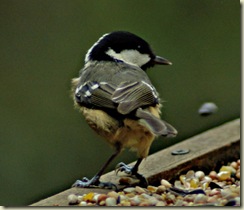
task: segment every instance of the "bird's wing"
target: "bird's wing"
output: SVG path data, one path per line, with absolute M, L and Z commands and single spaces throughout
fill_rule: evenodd
M 149 84 L 145 82 L 142 81 L 138 82 L 139 81 L 131 83 L 132 82 L 125 82 L 120 84 L 116 89 L 112 96 L 112 100 L 116 103 L 118 104 L 117 111 L 122 114 L 127 114 L 136 109 L 147 105 L 154 105 L 159 102 L 158 101 L 157 93 L 155 89 Z
M 76 100 L 79 104 L 94 108 L 109 109 L 114 110 L 123 115 L 131 114 L 130 113 L 135 110 L 135 116 L 139 118 L 139 122 L 143 125 L 147 127 L 156 135 L 160 135 L 169 137 L 177 135 L 177 130 L 172 126 L 168 123 L 156 117 L 148 111 L 141 108 L 144 107 L 154 105 L 158 103 L 158 99 L 157 94 L 153 86 L 145 82 L 136 82 L 122 82 L 117 86 L 113 84 L 106 82 L 87 82 L 84 84 L 77 87 L 75 97 L 76 95 Z
M 77 103 L 90 107 L 98 107 L 103 108 L 116 109 L 116 105 L 112 100 L 112 95 L 114 92 L 116 88 L 114 85 L 108 83 L 102 82 L 93 82 L 89 81 L 84 84 L 77 87 L 75 92 L 76 100 Z
M 140 107 L 148 105 L 154 105 L 158 103 L 158 99 L 156 91 L 152 86 L 145 82 L 140 82 L 122 82 L 117 86 L 113 84 L 105 82 L 87 82 L 84 84 L 77 87 L 75 95 L 76 95 L 76 101 L 81 104 L 84 104 L 91 107 L 99 107 L 104 108 L 115 109 L 121 114 L 125 115 Z

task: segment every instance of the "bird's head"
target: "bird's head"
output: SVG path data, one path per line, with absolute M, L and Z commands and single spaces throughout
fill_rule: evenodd
M 93 61 L 105 61 L 120 62 L 124 62 L 128 64 L 137 66 L 145 70 L 150 67 L 154 66 L 156 64 L 167 65 L 171 65 L 172 63 L 166 59 L 155 55 L 147 42 L 141 38 L 129 32 L 123 31 L 116 31 L 104 35 L 89 49 L 85 57 L 85 62 L 86 64 Z

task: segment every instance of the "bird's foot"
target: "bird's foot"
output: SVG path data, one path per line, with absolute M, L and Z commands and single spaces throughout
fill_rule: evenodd
M 126 163 L 121 162 L 117 164 L 116 167 L 115 172 L 116 170 L 116 174 L 118 174 L 118 172 L 123 172 L 129 175 L 133 176 L 134 175 L 133 172 L 133 167 L 125 164 Z
M 115 184 L 108 182 L 100 182 L 99 179 L 101 177 L 95 176 L 93 178 L 89 180 L 89 179 L 85 177 L 81 180 L 76 180 L 76 181 L 72 186 L 72 187 L 85 188 L 96 188 L 94 187 L 102 188 L 113 189 L 113 187 L 116 191 L 117 189 L 117 188 Z
M 122 162 L 118 163 L 120 164 L 117 164 L 115 171 L 116 171 L 116 174 L 118 174 L 118 172 L 123 172 L 129 175 L 138 179 L 139 179 L 140 183 L 138 184 L 143 187 L 147 187 L 148 185 L 147 179 L 141 174 L 140 175 L 137 171 L 137 168 L 130 166 L 129 166 Z

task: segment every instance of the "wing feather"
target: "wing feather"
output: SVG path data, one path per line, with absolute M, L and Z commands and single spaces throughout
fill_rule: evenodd
M 118 103 L 118 112 L 122 114 L 127 114 L 136 109 L 137 108 L 147 105 L 153 105 L 157 103 L 158 103 L 158 98 L 155 91 L 153 89 L 150 85 L 144 82 L 136 82 L 132 83 L 126 82 L 120 85 L 115 91 L 112 97 L 112 100 L 117 103 Z
M 112 94 L 115 90 L 115 86 L 104 83 L 92 82 L 86 82 L 86 83 L 77 87 L 76 92 L 75 94 L 77 103 L 90 107 L 95 107 L 93 106 L 108 108 L 112 109 L 116 109 L 116 105 L 115 104 L 111 99 Z
M 158 118 L 151 113 L 145 110 L 143 110 L 140 108 L 138 108 L 136 112 L 136 115 L 139 119 L 140 117 L 140 123 L 144 125 L 150 129 L 153 133 L 159 136 L 174 137 L 177 135 L 177 130 L 171 125 L 165 121 Z
M 78 87 L 77 86 L 76 94 L 76 98 L 77 102 L 81 104 L 85 104 L 92 107 L 94 106 L 115 109 L 121 114 L 128 114 L 134 110 L 140 107 L 147 105 L 154 105 L 158 100 L 156 91 L 154 91 L 153 87 L 148 84 L 144 82 L 124 82 L 117 86 L 110 84 L 106 82 L 88 82 Z

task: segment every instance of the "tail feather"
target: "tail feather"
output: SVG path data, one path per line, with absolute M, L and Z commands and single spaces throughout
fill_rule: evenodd
M 177 135 L 177 131 L 173 126 L 166 122 L 156 117 L 149 112 L 145 111 L 140 108 L 138 110 L 137 108 L 136 115 L 139 119 L 140 117 L 140 123 L 144 125 L 150 129 L 155 135 L 160 136 L 173 137 Z

